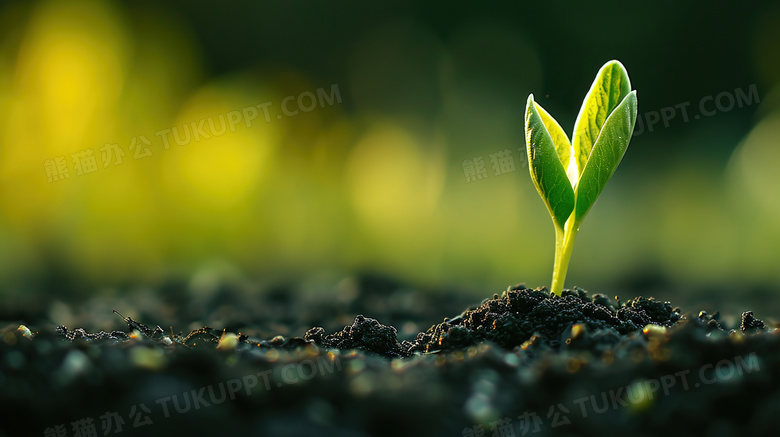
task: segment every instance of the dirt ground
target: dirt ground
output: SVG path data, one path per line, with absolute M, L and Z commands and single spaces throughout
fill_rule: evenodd
M 226 284 L 198 297 L 188 293 L 183 284 L 175 284 L 139 299 L 96 297 L 87 301 L 51 304 L 48 313 L 0 322 L 0 436 L 213 435 L 308 436 L 470 436 L 694 435 L 724 436 L 740 434 L 775 435 L 780 414 L 780 330 L 746 308 L 732 327 L 714 315 L 641 296 L 622 301 L 576 289 L 556 298 L 544 289 L 531 290 L 519 285 L 475 303 L 459 292 L 424 292 L 379 276 L 365 275 L 345 279 L 332 290 L 302 293 L 292 287 L 278 287 L 257 295 Z

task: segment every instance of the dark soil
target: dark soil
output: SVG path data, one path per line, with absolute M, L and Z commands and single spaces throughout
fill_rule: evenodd
M 463 296 L 418 292 L 379 277 L 364 277 L 349 281 L 325 299 L 278 289 L 253 297 L 227 287 L 195 300 L 171 289 L 167 296 L 180 296 L 182 313 L 208 307 L 200 320 L 222 321 L 220 328 L 201 327 L 186 334 L 164 327 L 176 302 L 162 301 L 145 307 L 163 309 L 133 312 L 117 307 L 125 316 L 105 311 L 126 329 L 105 331 L 15 321 L 1 324 L 0 335 L 0 435 L 80 436 L 127 435 L 397 436 L 648 435 L 777 435 L 780 413 L 780 331 L 745 311 L 738 326 L 729 326 L 716 314 L 684 312 L 667 302 L 640 297 L 624 302 L 576 289 L 555 297 L 544 288 L 532 290 L 519 285 L 458 314 L 468 303 Z M 435 316 L 457 314 L 435 325 Z M 79 322 L 92 327 L 87 317 Z

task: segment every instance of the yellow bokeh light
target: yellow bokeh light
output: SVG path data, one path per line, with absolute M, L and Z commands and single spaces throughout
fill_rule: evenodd
M 443 158 L 435 153 L 424 153 L 414 139 L 400 128 L 390 125 L 381 125 L 373 128 L 361 138 L 348 159 L 347 174 L 353 200 L 356 210 L 366 224 L 377 231 L 398 230 L 408 229 L 416 223 L 421 224 L 437 207 L 444 181 Z
M 777 169 L 776 163 L 780 161 L 780 150 L 777 146 L 777 139 L 780 134 L 780 112 L 774 112 L 759 123 L 748 135 L 735 151 L 730 164 L 732 175 L 740 185 L 749 194 L 752 201 L 772 214 L 780 214 L 780 193 L 777 189 L 780 179 Z
M 83 147 L 102 133 L 110 132 L 113 127 L 117 100 L 122 90 L 124 58 L 127 50 L 122 25 L 105 3 L 81 2 L 52 2 L 42 5 L 31 22 L 20 52 L 15 78 L 19 113 L 15 114 L 21 123 L 9 126 L 16 142 L 29 140 L 35 148 L 43 147 L 47 154 L 69 153 Z M 42 143 L 35 145 L 34 139 Z
M 233 90 L 212 84 L 197 91 L 182 110 L 170 132 L 163 133 L 168 139 L 170 149 L 166 155 L 166 164 L 162 171 L 168 188 L 179 195 L 186 203 L 200 207 L 219 208 L 232 207 L 247 199 L 267 174 L 268 165 L 278 140 L 278 129 L 273 122 L 266 122 L 261 110 L 247 104 L 245 99 L 236 98 Z
M 13 70 L 2 75 L 10 81 L 10 93 L 5 99 L 7 116 L 0 121 L 0 178 L 4 181 L 0 203 L 0 208 L 7 212 L 11 221 L 25 227 L 35 235 L 41 230 L 35 227 L 43 222 L 55 220 L 58 214 L 46 213 L 47 209 L 68 203 L 67 196 L 78 194 L 72 186 L 48 184 L 44 166 L 45 161 L 57 158 L 69 164 L 72 154 L 95 146 L 99 140 L 116 137 L 116 113 L 122 89 L 127 43 L 123 24 L 109 4 L 91 1 L 43 2 L 35 8 L 22 35 L 15 63 L 2 66 Z

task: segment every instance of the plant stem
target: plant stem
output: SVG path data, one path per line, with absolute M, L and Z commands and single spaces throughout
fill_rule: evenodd
M 577 234 L 579 226 L 575 226 L 574 212 L 566 222 L 564 228 L 556 227 L 556 246 L 553 275 L 551 289 L 552 293 L 561 296 L 573 248 L 573 244 Z

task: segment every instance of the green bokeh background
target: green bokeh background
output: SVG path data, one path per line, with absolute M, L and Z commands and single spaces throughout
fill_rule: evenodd
M 424 286 L 458 288 L 484 297 L 511 284 L 549 285 L 553 256 L 554 229 L 530 179 L 523 155 L 523 112 L 530 92 L 570 133 L 583 98 L 602 63 L 617 58 L 626 66 L 637 94 L 643 130 L 636 134 L 620 167 L 580 230 L 566 285 L 629 298 L 643 293 L 710 310 L 741 311 L 760 304 L 765 316 L 780 314 L 780 270 L 778 266 L 780 195 L 780 6 L 775 2 L 513 2 L 495 3 L 378 1 L 304 2 L 181 2 L 3 2 L 0 8 L 0 305 L 10 313 L 15 308 L 95 295 L 154 290 L 173 277 L 198 283 L 232 279 L 261 284 L 289 281 L 327 285 L 355 272 L 373 270 Z M 262 116 L 220 136 L 165 147 L 158 133 L 269 102 L 270 122 Z M 324 92 L 332 101 L 292 116 L 281 111 L 284 99 L 290 95 L 289 109 Z M 79 175 L 71 154 L 92 150 L 98 170 Z M 496 173 L 489 155 L 509 149 L 516 170 Z M 464 161 L 482 157 L 488 177 L 467 182 Z M 71 177 L 50 183 L 46 165 L 62 156 Z M 116 144 L 125 154 L 121 163 L 102 160 L 105 144 Z M 674 107 L 674 118 L 648 127 L 655 113 Z M 130 145 L 142 135 L 149 141 L 150 157 Z

